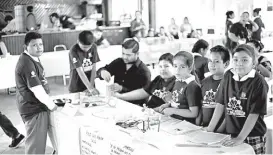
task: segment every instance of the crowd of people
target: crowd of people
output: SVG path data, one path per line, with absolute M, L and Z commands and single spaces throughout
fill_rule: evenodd
M 206 131 L 230 134 L 232 138 L 223 142 L 224 146 L 231 147 L 246 143 L 252 146 L 256 154 L 265 154 L 265 134 L 267 130 L 264 118 L 266 114 L 268 85 L 265 78 L 272 78 L 272 67 L 270 61 L 260 54 L 264 46 L 260 41 L 261 19 L 258 19 L 259 9 L 254 10 L 256 18 L 254 21 L 249 20 L 249 13 L 243 12 L 240 22 L 232 24 L 229 20 L 235 17 L 233 11 L 227 12 L 227 27 L 226 31 L 227 43 L 226 47 L 218 45 L 210 49 L 207 41 L 201 39 L 196 42 L 191 51 L 179 51 L 174 55 L 167 53 L 162 54 L 158 61 L 159 74 L 155 79 L 151 79 L 151 72 L 139 57 L 140 44 L 136 38 L 125 39 L 122 45 L 122 56 L 101 68 L 97 69 L 95 64 L 101 60 L 96 45 L 105 42 L 101 35 L 101 30 L 96 30 L 93 34 L 90 30 L 80 32 L 77 42 L 69 51 L 70 74 L 69 89 L 70 93 L 86 92 L 92 96 L 101 93 L 96 89 L 95 82 L 96 77 L 109 82 L 114 75 L 114 83 L 109 86 L 112 96 L 140 106 L 145 105 L 159 113 L 190 122 L 196 125 L 205 127 Z M 26 129 L 25 154 L 44 154 L 46 147 L 47 131 L 49 127 L 49 112 L 57 109 L 57 105 L 50 99 L 48 82 L 42 65 L 39 58 L 44 52 L 42 36 L 37 32 L 27 32 L 24 41 L 24 51 L 20 56 L 16 66 L 15 76 L 17 91 L 17 105 Z M 157 36 L 166 36 L 170 35 L 175 39 L 179 38 L 179 30 L 186 38 L 193 30 L 188 18 L 184 18 L 184 24 L 179 28 L 171 18 L 171 24 L 168 28 L 170 33 L 166 33 L 163 26 Z M 146 27 L 141 17 L 141 12 L 137 11 L 136 18 L 132 21 L 131 31 L 133 36 L 144 35 Z M 0 119 L 7 121 L 10 127 L 2 128 L 6 131 L 10 129 L 15 132 L 6 132 L 13 140 L 11 147 L 17 146 L 24 138 L 12 125 L 5 116 L 0 113 Z M 52 22 L 56 21 L 58 17 L 52 14 Z M 153 31 L 149 31 L 149 36 L 155 35 Z
M 135 15 L 135 19 L 131 22 L 130 27 L 131 37 L 143 38 L 154 37 L 165 37 L 169 39 L 170 40 L 182 38 L 196 38 L 198 37 L 196 32 L 189 21 L 188 17 L 185 17 L 182 24 L 179 29 L 179 27 L 176 23 L 174 18 L 171 18 L 171 22 L 166 31 L 164 26 L 160 26 L 159 31 L 157 31 L 153 28 L 147 28 L 143 20 L 142 19 L 142 15 L 140 11 L 136 11 Z

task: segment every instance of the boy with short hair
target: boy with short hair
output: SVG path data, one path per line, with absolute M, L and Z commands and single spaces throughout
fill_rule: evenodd
M 101 60 L 100 59 L 97 52 L 97 47 L 94 43 L 95 39 L 92 32 L 90 31 L 82 31 L 79 35 L 77 44 L 74 45 L 70 50 L 69 55 L 70 69 L 70 73 L 69 92 L 71 93 L 75 93 L 82 92 L 86 90 L 92 94 L 90 95 L 95 95 L 99 94 L 98 90 L 96 89 L 95 88 L 94 84 L 94 80 L 96 76 L 96 63 Z
M 21 54 L 16 66 L 15 73 L 16 86 L 18 90 L 16 95 L 17 101 L 17 105 L 20 114 L 24 122 L 26 130 L 25 153 L 28 154 L 45 154 L 47 134 L 49 127 L 49 110 L 53 111 L 58 108 L 54 103 L 49 96 L 49 88 L 48 83 L 45 77 L 45 73 L 42 65 L 40 62 L 39 58 L 42 54 L 44 50 L 42 38 L 41 34 L 34 32 L 28 32 L 25 37 L 25 51 Z
M 208 61 L 208 68 L 210 72 L 212 75 L 202 80 L 201 85 L 202 94 L 203 98 L 202 103 L 202 125 L 204 126 L 208 126 L 214 111 L 216 105 L 215 100 L 215 95 L 220 82 L 224 75 L 225 69 L 229 66 L 230 56 L 229 52 L 225 47 L 218 45 L 210 49 L 210 53 Z

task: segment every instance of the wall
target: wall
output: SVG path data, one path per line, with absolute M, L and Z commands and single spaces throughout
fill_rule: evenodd
M 36 17 L 37 23 L 40 24 L 43 18 L 46 14 L 46 11 L 48 11 L 48 15 L 49 14 L 53 12 L 57 12 L 61 14 L 65 14 L 71 16 L 80 16 L 80 11 L 78 5 L 80 5 L 80 0 L 0 0 L 1 1 L 0 5 L 0 9 L 3 10 L 8 10 L 13 11 L 15 5 L 30 5 L 30 4 L 34 5 L 34 13 Z

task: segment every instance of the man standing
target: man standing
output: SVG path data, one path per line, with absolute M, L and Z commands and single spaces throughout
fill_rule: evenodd
M 98 70 L 98 76 L 108 82 L 110 81 L 112 75 L 113 76 L 115 77 L 114 81 L 115 83 L 109 87 L 114 92 L 124 93 L 127 92 L 147 86 L 150 83 L 151 79 L 151 74 L 149 70 L 145 64 L 139 59 L 139 43 L 134 39 L 129 39 L 124 41 L 122 45 L 122 58 L 119 58 L 113 61 L 108 65 Z M 132 103 L 140 105 L 141 105 L 145 102 L 142 100 L 140 101 L 133 101 Z
M 78 43 L 73 46 L 70 50 L 69 55 L 70 69 L 70 73 L 69 92 L 71 93 L 75 93 L 80 92 L 87 91 L 93 95 L 97 95 L 99 93 L 98 92 L 95 88 L 94 84 L 94 80 L 96 76 L 96 63 L 100 60 L 97 51 L 97 47 L 94 43 L 95 39 L 92 32 L 90 31 L 82 31 L 79 35 L 78 39 Z
M 12 143 L 8 146 L 11 148 L 15 148 L 19 146 L 24 140 L 25 136 L 19 133 L 17 129 L 16 129 L 8 118 L 0 112 L 0 127 L 2 128 L 6 135 L 10 137 L 11 139 L 12 137 Z
M 16 66 L 15 73 L 16 86 L 18 90 L 16 95 L 19 112 L 24 122 L 26 130 L 27 135 L 25 145 L 25 154 L 44 154 L 46 146 L 47 134 L 49 127 L 49 110 L 54 111 L 57 107 L 49 97 L 49 89 L 47 80 L 45 78 L 45 73 L 43 67 L 40 62 L 39 58 L 42 54 L 44 50 L 43 44 L 42 37 L 39 33 L 35 32 L 30 32 L 26 34 L 24 42 L 25 51 L 21 54 Z

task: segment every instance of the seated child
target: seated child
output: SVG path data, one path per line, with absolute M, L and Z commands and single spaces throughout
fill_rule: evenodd
M 195 80 L 195 76 L 192 75 L 191 72 L 193 68 L 193 55 L 188 52 L 182 51 L 177 53 L 174 57 L 174 71 L 176 78 L 176 80 L 172 93 L 166 93 L 163 98 L 164 99 L 166 103 L 158 108 L 157 111 L 158 111 L 166 115 L 169 115 L 173 117 L 178 119 L 185 120 L 194 124 L 196 124 L 196 119 L 199 113 L 201 106 L 201 102 L 202 98 L 201 89 L 200 87 Z

